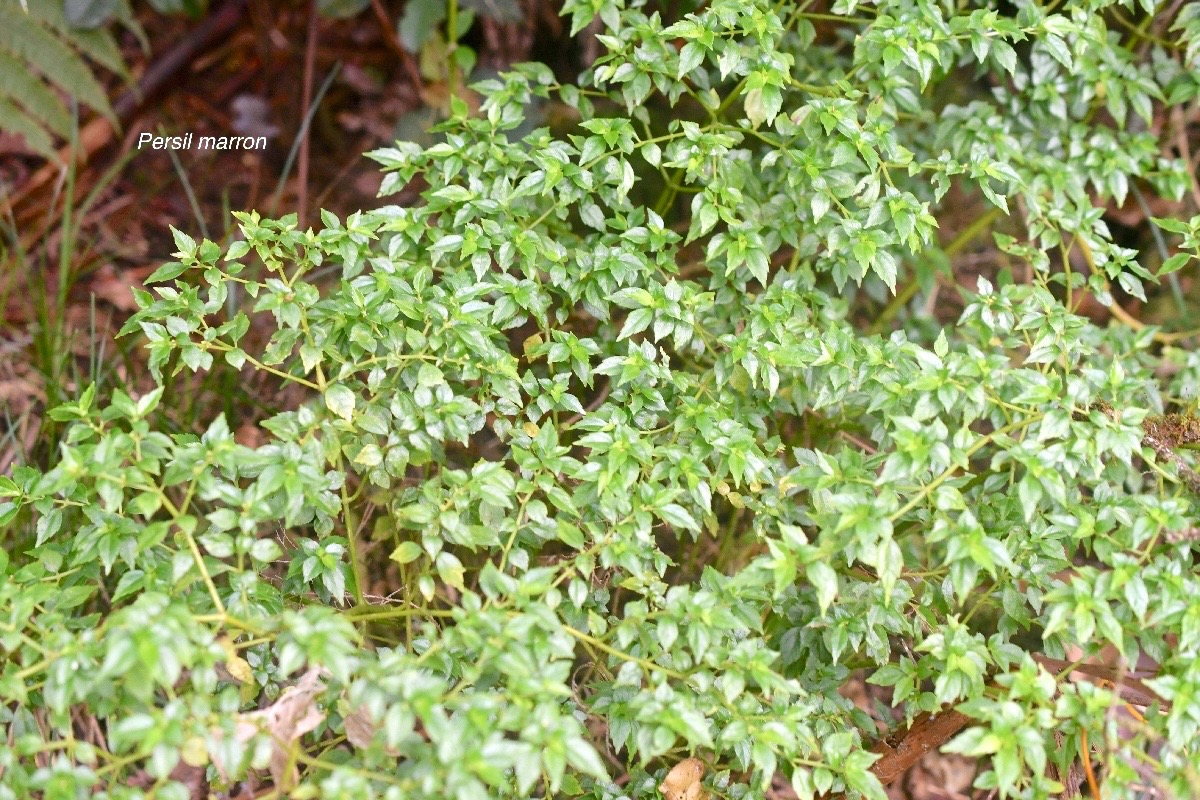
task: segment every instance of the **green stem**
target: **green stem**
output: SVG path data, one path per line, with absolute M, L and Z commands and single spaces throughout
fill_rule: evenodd
M 679 680 L 686 680 L 687 676 L 674 670 L 664 667 L 646 659 L 641 658 L 612 647 L 599 639 L 569 626 L 564 625 L 562 629 L 579 640 L 618 659 L 637 664 L 649 671 L 657 671 Z
M 354 581 L 354 595 L 357 608 L 366 606 L 363 587 L 363 577 L 358 556 L 357 537 L 358 532 L 346 486 L 346 482 L 343 480 L 340 493 L 352 570 Z
M 191 532 L 179 527 L 184 536 L 214 604 L 220 614 L 224 615 L 226 610 L 220 598 L 216 587 L 204 563 L 202 555 Z
M 960 469 L 958 465 L 951 465 L 901 508 L 889 516 L 889 521 L 894 523 L 915 507 Z M 996 438 L 1000 436 L 1028 426 L 1042 419 L 1043 414 L 1037 414 L 1027 418 L 1011 423 L 981 437 L 979 441 L 966 451 L 965 455 L 968 459 L 985 446 Z
M 382 620 L 425 616 L 437 618 L 448 618 L 453 617 L 455 611 L 446 609 L 434 609 L 406 607 L 376 611 L 356 612 L 353 608 L 347 614 L 350 620 L 354 622 Z

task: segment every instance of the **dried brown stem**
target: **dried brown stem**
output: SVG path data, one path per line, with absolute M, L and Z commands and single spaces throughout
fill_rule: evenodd
M 372 0 L 372 8 L 388 46 L 398 55 L 405 70 L 408 74 L 415 90 L 420 90 L 423 84 L 420 72 L 414 60 L 413 56 L 403 45 L 396 34 L 392 20 L 381 0 Z
M 313 82 L 319 13 L 316 0 L 310 0 L 304 63 L 302 94 L 301 120 L 307 120 L 312 101 Z M 302 127 L 297 170 L 298 226 L 302 231 L 306 226 L 310 130 Z
M 947 709 L 933 715 L 926 713 L 917 717 L 907 731 L 900 735 L 898 744 L 894 747 L 884 742 L 877 744 L 873 751 L 883 754 L 881 758 L 870 769 L 882 783 L 886 785 L 896 780 L 925 755 L 946 742 L 971 722 L 970 718 L 952 709 Z
M 907 730 L 891 738 L 899 741 L 894 746 L 882 740 L 872 750 L 883 755 L 870 769 L 884 785 L 895 781 L 925 755 L 943 745 L 973 720 L 949 707 L 936 714 L 920 714 Z M 1034 658 L 1049 669 L 1059 672 L 1070 670 L 1106 680 L 1114 684 L 1113 691 L 1124 700 L 1136 705 L 1147 706 L 1158 703 L 1166 707 L 1170 706 L 1141 681 L 1130 676 L 1128 672 L 1094 664 L 1076 664 L 1035 653 Z

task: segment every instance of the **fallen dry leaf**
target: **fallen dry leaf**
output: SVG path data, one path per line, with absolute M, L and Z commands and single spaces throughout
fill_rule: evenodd
M 231 124 L 232 129 L 238 134 L 256 137 L 260 136 L 271 139 L 278 135 L 280 131 L 279 127 L 271 123 L 271 107 L 267 99 L 258 95 L 246 93 L 234 97 L 230 105 L 233 116 Z
M 45 403 L 45 396 L 43 390 L 33 382 L 24 378 L 12 378 L 10 379 L 0 379 L 0 407 L 8 410 L 11 415 L 16 415 L 21 413 L 33 403 Z
M 217 638 L 217 642 L 226 653 L 226 660 L 224 664 L 224 670 L 230 678 L 243 685 L 253 680 L 253 670 L 247 661 L 239 656 L 237 649 L 231 638 L 226 635 Z
M 360 706 L 345 716 L 344 725 L 347 739 L 355 748 L 364 749 L 369 747 L 375 734 L 379 729 L 380 725 L 372 719 L 366 706 Z M 394 757 L 398 757 L 401 752 L 392 748 L 386 748 L 385 752 Z
M 264 444 L 266 440 L 262 429 L 257 425 L 250 421 L 246 421 L 238 426 L 234 433 L 235 441 L 239 444 L 249 448 L 256 449 Z
M 934 751 L 927 754 L 908 772 L 903 783 L 907 796 L 916 800 L 970 800 L 971 788 L 978 770 L 976 760 Z
M 243 743 L 248 742 L 260 731 L 268 733 L 273 741 L 269 768 L 277 789 L 285 792 L 298 782 L 299 775 L 291 756 L 293 746 L 300 737 L 313 730 L 323 721 L 325 714 L 316 705 L 316 699 L 325 688 L 321 680 L 329 671 L 315 666 L 306 671 L 295 685 L 287 688 L 272 705 L 258 711 L 239 715 L 235 732 L 236 741 Z M 224 778 L 229 773 L 214 752 L 212 761 Z
M 377 727 L 371 719 L 369 713 L 365 707 L 360 707 L 344 717 L 344 727 L 347 738 L 354 747 L 361 749 L 369 747 L 376 731 Z
M 105 301 L 121 311 L 132 311 L 138 308 L 133 292 L 134 288 L 142 288 L 140 279 L 131 274 L 129 270 L 118 270 L 111 264 L 105 263 L 98 268 L 91 282 L 91 290 L 97 298 Z
M 659 787 L 660 791 L 666 800 L 706 800 L 707 794 L 704 790 L 701 781 L 704 770 L 702 762 L 695 758 L 689 758 L 678 763 L 670 770 Z
M 182 760 L 170 771 L 169 778 L 188 787 L 189 797 L 209 797 L 209 785 L 203 767 L 191 765 Z M 156 779 L 144 770 L 140 770 L 129 778 L 129 786 L 145 790 L 150 788 L 156 784 Z

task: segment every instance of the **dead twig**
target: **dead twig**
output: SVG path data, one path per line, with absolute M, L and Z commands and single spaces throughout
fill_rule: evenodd
M 1112 683 L 1114 692 L 1124 700 L 1133 704 L 1145 707 L 1158 703 L 1165 708 L 1170 705 L 1159 696 L 1136 676 L 1151 677 L 1156 673 L 1144 671 L 1134 673 L 1127 670 L 1121 670 L 1099 664 L 1070 662 L 1039 654 L 1033 654 L 1034 660 L 1051 670 L 1060 673 L 1066 671 L 1077 672 Z
M 944 744 L 971 722 L 971 718 L 947 707 L 936 714 L 920 714 L 908 729 L 891 738 L 899 741 L 894 745 L 882 740 L 872 750 L 883 755 L 870 769 L 884 785 L 897 780 L 925 755 Z M 1170 706 L 1139 679 L 1130 677 L 1126 671 L 1095 664 L 1076 664 L 1035 653 L 1034 659 L 1049 669 L 1058 672 L 1071 671 L 1078 672 L 1110 682 L 1114 693 L 1123 699 L 1136 705 L 1147 706 L 1157 703 L 1165 708 Z
M 881 782 L 886 785 L 898 779 L 921 758 L 946 742 L 971 722 L 970 718 L 952 709 L 947 709 L 935 714 L 923 713 L 916 718 L 911 726 L 902 734 L 894 747 L 883 740 L 873 748 L 874 752 L 881 753 L 883 757 L 872 765 L 871 770 Z
M 422 88 L 423 82 L 417 65 L 411 53 L 403 46 L 395 32 L 395 28 L 389 15 L 381 0 L 372 0 L 371 5 L 386 43 L 399 56 L 402 65 L 408 74 L 414 89 L 418 91 Z
M 308 118 L 312 100 L 312 88 L 319 16 L 316 0 L 310 0 L 303 75 L 301 120 Z M 309 164 L 309 150 L 310 138 L 308 128 L 300 131 L 301 138 L 297 174 L 298 226 L 302 231 L 306 225 L 308 172 Z

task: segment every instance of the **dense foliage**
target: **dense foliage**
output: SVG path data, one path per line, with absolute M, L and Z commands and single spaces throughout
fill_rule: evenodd
M 1103 219 L 1106 205 L 1176 199 L 1195 188 L 1185 160 L 1162 156 L 1160 113 L 1200 98 L 1200 6 L 1184 4 L 1165 39 L 1147 30 L 1156 5 L 1077 0 L 1041 5 L 838 0 L 826 14 L 808 0 L 717 0 L 667 25 L 640 0 L 567 0 L 576 30 L 599 17 L 605 53 L 574 87 L 534 64 L 480 85 L 478 114 L 461 101 L 430 149 L 404 143 L 370 154 L 386 171 L 381 195 L 416 185 L 421 202 L 323 220 L 319 233 L 245 212 L 227 248 L 176 231 L 177 259 L 158 270 L 125 332 L 145 337 L 157 389 L 98 400 L 90 389 L 53 413 L 66 427 L 54 464 L 0 476 L 0 596 L 1 798 L 187 798 L 189 768 L 215 791 L 274 786 L 262 797 L 389 798 L 585 797 L 758 798 L 777 780 L 800 795 L 884 796 L 873 763 L 918 715 L 952 705 L 971 722 L 947 747 L 981 759 L 977 785 L 1006 797 L 1053 797 L 1078 757 L 1111 797 L 1200 793 L 1200 578 L 1195 563 L 1198 480 L 1185 445 L 1198 441 L 1195 334 L 1143 323 L 1114 304 L 1114 292 L 1189 310 L 1179 287 L 1195 279 L 1200 218 L 1158 220 L 1173 256 L 1119 245 Z M 223 414 L 197 433 L 175 427 L 165 391 L 186 391 L 180 372 L 228 370 L 268 378 L 302 401 L 266 419 L 262 443 L 240 444 Z M 1134 710 L 1116 681 L 1074 680 L 1055 661 L 1155 666 L 1141 684 L 1156 696 Z M 857 670 L 891 692 L 887 731 L 837 691 Z M 993 230 L 1007 268 L 956 276 L 947 259 Z M 579 124 L 559 134 L 532 118 L 553 101 L 576 110 Z M 690 755 L 704 763 L 703 789 L 662 780 Z M 939 315 L 957 282 L 962 316 Z M 1082 314 L 1084 305 L 1118 315 L 1106 326 Z

